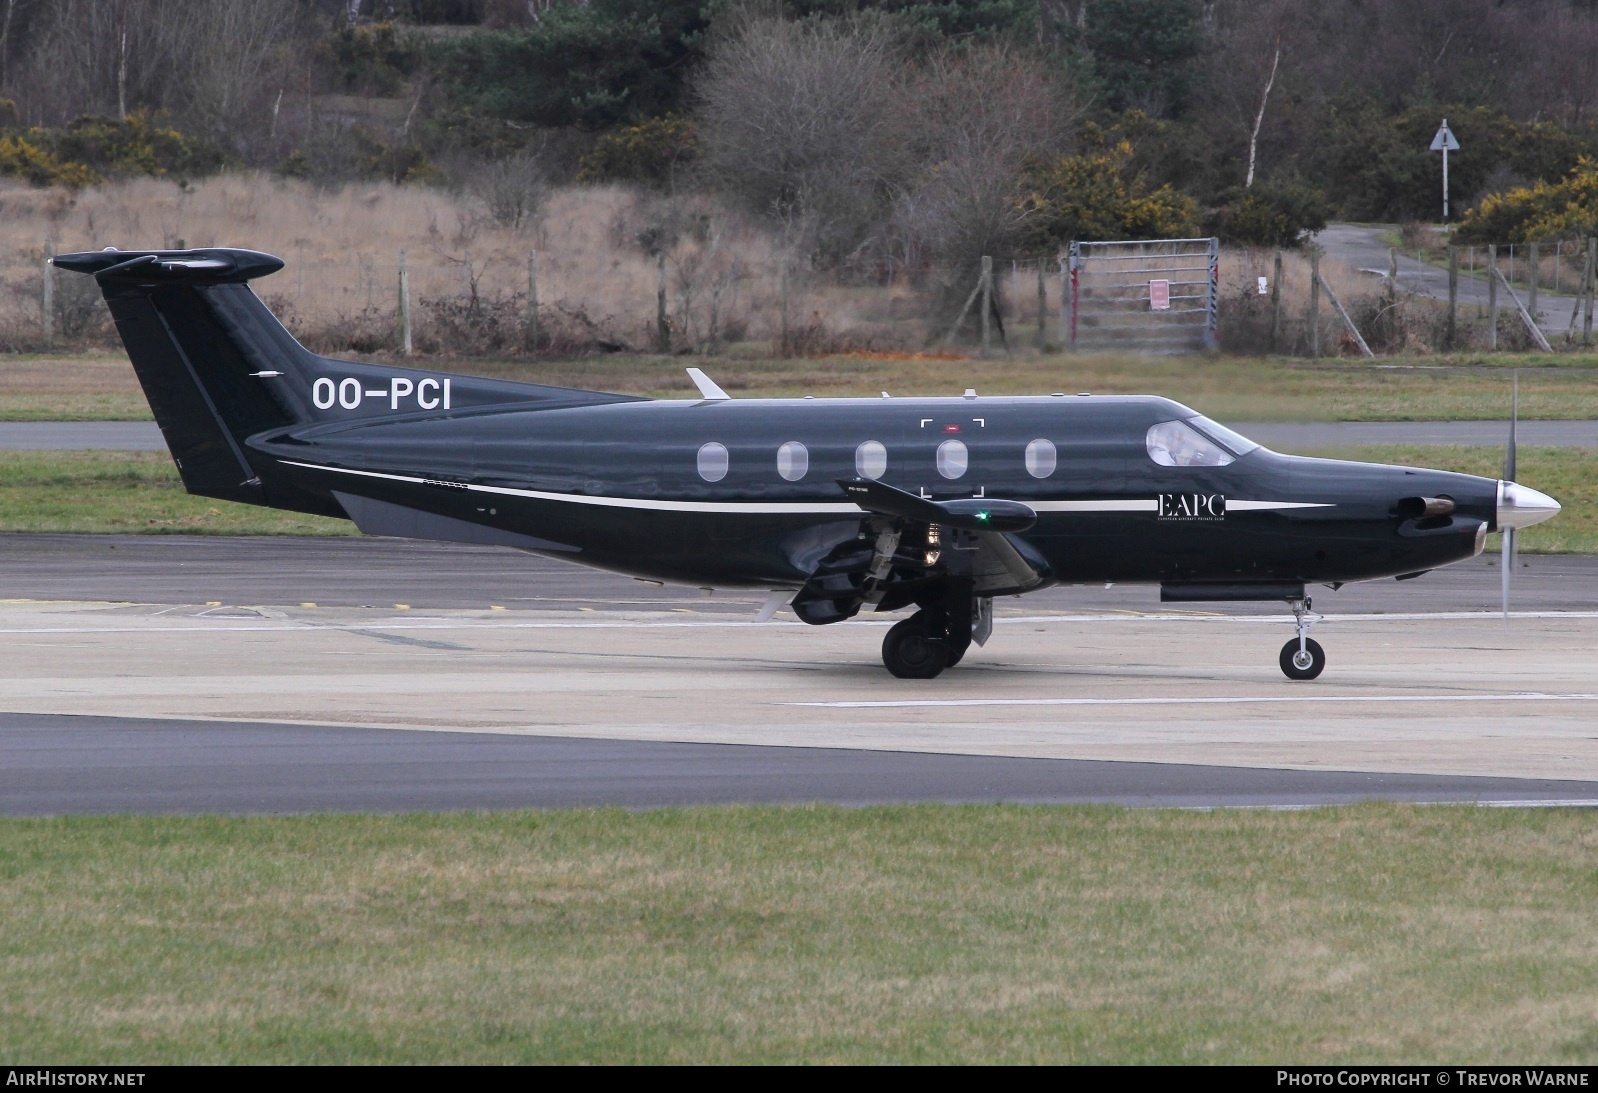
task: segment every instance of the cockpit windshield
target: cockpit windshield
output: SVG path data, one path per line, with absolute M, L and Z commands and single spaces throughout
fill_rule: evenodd
M 1173 420 L 1160 423 L 1150 427 L 1146 435 L 1146 445 L 1149 456 L 1158 465 L 1171 467 L 1204 467 L 1225 466 L 1235 461 L 1233 456 L 1185 421 Z
M 1234 455 L 1241 457 L 1261 446 L 1257 443 L 1226 427 L 1203 416 L 1196 416 L 1186 420 L 1212 439 L 1219 443 Z

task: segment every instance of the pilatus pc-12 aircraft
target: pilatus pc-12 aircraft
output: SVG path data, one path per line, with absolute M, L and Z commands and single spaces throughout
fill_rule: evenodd
M 808 624 L 840 623 L 864 611 L 914 610 L 886 633 L 881 658 L 895 677 L 933 678 L 991 635 L 991 601 L 1060 583 L 1149 582 L 1166 602 L 1287 601 L 1298 632 L 1281 650 L 1280 667 L 1293 680 L 1318 677 L 1326 660 L 1310 638 L 1310 585 L 1409 577 L 1478 555 L 1489 532 L 1526 527 L 1559 512 L 1556 500 L 1513 482 L 1513 453 L 1503 481 L 1454 473 L 1279 455 L 1167 398 L 1114 396 L 731 399 L 694 368 L 698 401 L 651 399 L 328 359 L 302 348 L 247 286 L 284 266 L 278 258 L 248 250 L 110 251 L 58 255 L 56 266 L 95 276 L 189 493 L 351 520 L 367 534 L 511 546 L 648 580 L 768 592 L 763 618 L 785 603 Z

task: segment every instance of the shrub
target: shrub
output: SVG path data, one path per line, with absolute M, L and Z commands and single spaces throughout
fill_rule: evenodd
M 1140 176 L 1127 169 L 1134 153 L 1131 143 L 1123 142 L 1110 148 L 1079 156 L 1064 156 L 1035 165 L 1029 177 L 1033 187 L 1025 202 L 1033 253 L 1044 253 L 1072 240 L 1110 240 L 1191 237 L 1197 232 L 1198 209 L 1196 203 L 1167 184 L 1151 191 Z
M 80 163 L 64 162 L 52 152 L 24 136 L 0 136 L 0 174 L 20 177 L 37 186 L 60 185 L 76 189 L 100 183 L 101 178 L 95 171 Z
M 697 133 L 691 122 L 673 113 L 662 117 L 649 119 L 600 137 L 592 150 L 581 158 L 576 181 L 587 183 L 619 181 L 662 185 L 671 182 L 677 168 L 693 162 L 697 155 Z
M 1598 230 L 1598 162 L 1582 156 L 1567 178 L 1557 183 L 1540 182 L 1485 197 L 1476 207 L 1468 211 L 1455 234 L 1456 242 L 1469 244 L 1538 241 L 1589 235 Z
M 1209 216 L 1208 230 L 1227 244 L 1267 247 L 1295 248 L 1304 245 L 1308 236 L 1325 228 L 1327 221 L 1325 194 L 1309 187 L 1289 186 L 1260 186 L 1236 192 Z

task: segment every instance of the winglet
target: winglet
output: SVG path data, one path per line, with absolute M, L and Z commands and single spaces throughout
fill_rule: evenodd
M 732 397 L 724 391 L 700 369 L 696 367 L 688 367 L 686 370 L 689 377 L 696 385 L 703 399 L 713 401 L 728 400 Z

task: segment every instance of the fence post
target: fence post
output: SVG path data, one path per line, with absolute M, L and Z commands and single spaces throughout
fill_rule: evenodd
M 44 242 L 44 261 L 41 297 L 41 323 L 43 340 L 46 349 L 53 348 L 54 326 L 54 267 L 51 261 L 55 253 L 53 241 L 47 237 Z
M 1528 291 L 1528 311 L 1534 321 L 1537 319 L 1540 270 L 1540 244 L 1531 242 L 1528 249 L 1528 257 L 1530 273 L 1530 281 Z
M 789 340 L 789 264 L 788 259 L 784 256 L 780 269 L 779 286 L 780 310 L 779 345 L 777 356 L 786 357 L 788 352 Z
M 1072 288 L 1071 267 L 1071 257 L 1067 254 L 1060 256 L 1060 298 L 1059 335 L 1062 346 L 1068 349 L 1075 349 L 1075 332 L 1071 323 Z
M 1458 277 L 1459 269 L 1457 247 L 1450 245 L 1448 249 L 1448 308 L 1445 341 L 1445 349 L 1452 350 L 1456 344 L 1457 328 Z
M 1322 287 L 1349 334 L 1355 341 L 1363 356 L 1372 359 L 1374 355 L 1364 338 L 1339 300 L 1329 284 L 1322 279 Z
M 1319 321 L 1321 279 L 1319 269 L 1319 254 L 1310 254 L 1311 272 L 1309 324 L 1311 358 L 1318 361 L 1320 354 Z
M 1218 270 L 1219 266 L 1219 249 L 1217 237 L 1211 237 L 1208 242 L 1205 329 L 1203 337 L 1204 347 L 1207 351 L 1215 352 L 1219 351 L 1218 334 L 1219 286 Z
M 539 346 L 541 338 L 537 278 L 537 249 L 529 251 L 528 264 L 528 307 L 526 329 L 526 344 L 529 351 L 536 351 Z
M 1582 345 L 1593 345 L 1593 283 L 1598 280 L 1598 235 L 1587 236 L 1587 299 L 1582 310 Z
M 1037 267 L 1037 329 L 1035 339 L 1035 346 L 1040 352 L 1046 349 L 1046 319 L 1047 315 L 1046 302 L 1045 257 L 1039 256 Z
M 659 251 L 657 257 L 657 351 L 663 354 L 670 352 L 670 338 L 667 313 L 667 291 L 666 258 L 664 251 Z
M 1488 309 L 1488 351 L 1497 351 L 1497 245 L 1487 245 Z
M 400 351 L 405 357 L 412 354 L 412 327 L 410 305 L 410 291 L 407 262 L 406 250 L 402 247 L 399 251 L 398 291 L 398 308 L 400 343 Z
M 1281 296 L 1280 285 L 1283 273 L 1283 255 L 1281 250 L 1276 250 L 1274 259 L 1271 289 L 1272 324 L 1270 338 L 1270 352 L 1274 354 L 1278 351 L 1281 325 Z
M 984 255 L 981 260 L 981 301 L 981 358 L 988 358 L 990 350 L 990 309 L 992 305 L 992 256 Z

